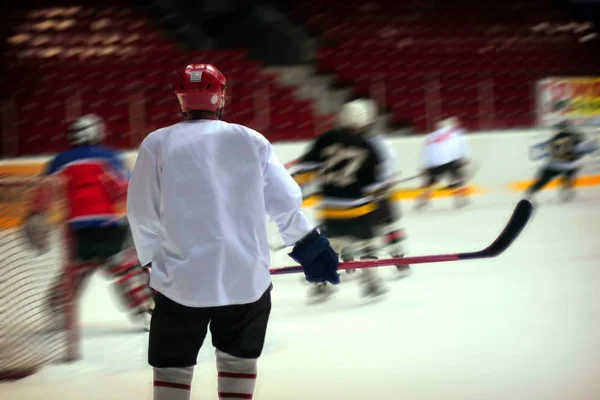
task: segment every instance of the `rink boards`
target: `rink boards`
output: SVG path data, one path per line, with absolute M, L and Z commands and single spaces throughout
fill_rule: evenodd
M 535 160 L 530 157 L 530 150 L 532 146 L 549 139 L 552 134 L 551 130 L 532 130 L 501 131 L 474 133 L 467 135 L 472 149 L 472 159 L 477 163 L 471 183 L 471 194 L 523 191 L 530 183 L 544 160 Z M 418 175 L 421 169 L 420 157 L 422 153 L 423 136 L 413 137 L 392 137 L 386 140 L 396 155 L 398 170 L 402 172 L 400 179 Z M 0 161 L 0 175 L 38 175 L 50 157 L 46 157 L 20 158 Z M 582 159 L 582 167 L 576 186 L 600 186 L 600 150 Z M 308 142 L 281 142 L 274 144 L 275 152 L 283 163 L 291 161 L 300 156 L 306 149 Z M 398 199 L 411 199 L 418 195 L 418 188 L 421 183 L 420 179 L 414 179 L 398 186 L 395 196 Z M 123 159 L 132 168 L 136 158 L 136 151 L 123 152 Z M 445 197 L 451 195 L 451 191 L 439 190 L 435 196 Z M 589 138 L 595 138 L 600 144 L 600 133 L 587 132 Z M 314 203 L 314 199 L 306 204 L 307 205 Z

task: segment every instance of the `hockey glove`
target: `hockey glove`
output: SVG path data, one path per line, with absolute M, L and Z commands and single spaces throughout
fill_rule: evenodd
M 315 229 L 315 230 L 299 241 L 288 255 L 303 267 L 307 281 L 312 283 L 327 282 L 334 284 L 339 284 L 340 280 L 338 272 L 338 268 L 339 260 L 338 255 L 332 248 L 326 236 Z

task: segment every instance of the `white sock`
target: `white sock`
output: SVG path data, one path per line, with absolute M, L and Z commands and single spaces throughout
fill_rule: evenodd
M 193 376 L 193 371 L 194 367 L 187 367 L 183 368 L 154 368 L 154 400 L 190 400 L 191 384 Z
M 219 399 L 252 399 L 255 388 L 257 373 L 257 359 L 246 359 L 238 358 L 217 350 L 216 352 L 218 375 L 218 393 Z

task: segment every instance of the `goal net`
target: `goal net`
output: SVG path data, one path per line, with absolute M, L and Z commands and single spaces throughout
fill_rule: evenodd
M 65 186 L 56 178 L 21 178 L 5 177 L 0 179 L 0 380 L 17 379 L 32 373 L 44 364 L 56 362 L 70 361 L 77 358 L 77 333 L 74 322 L 74 300 L 71 295 L 72 287 L 67 267 L 69 261 L 66 238 L 67 230 L 62 222 L 65 206 Z M 47 193 L 50 206 L 47 219 L 51 227 L 48 251 L 38 251 L 31 247 L 24 233 L 23 223 L 32 197 L 41 185 L 49 189 Z

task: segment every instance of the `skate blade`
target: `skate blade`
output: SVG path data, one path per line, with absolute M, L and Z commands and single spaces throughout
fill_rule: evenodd
M 331 297 L 332 296 L 324 296 L 320 297 L 312 297 L 308 299 L 307 304 L 312 305 L 316 305 L 325 303 L 329 301 Z
M 379 298 L 384 296 L 388 293 L 390 289 L 387 287 L 382 285 L 373 290 L 363 290 L 360 296 L 366 299 L 374 299 Z
M 363 304 L 375 304 L 381 302 L 386 299 L 388 291 L 387 288 L 385 291 L 376 293 L 377 294 L 363 294 L 362 296 L 362 300 Z

